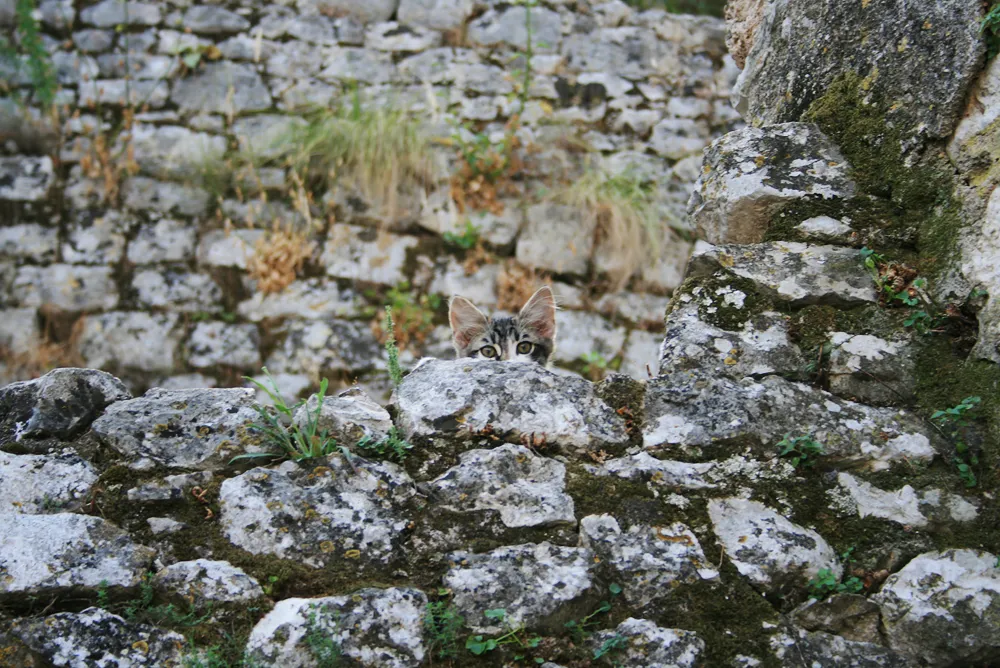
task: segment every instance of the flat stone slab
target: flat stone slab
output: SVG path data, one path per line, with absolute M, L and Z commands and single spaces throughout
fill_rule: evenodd
M 47 195 L 54 178 L 53 161 L 47 156 L 41 157 L 15 156 L 17 157 L 0 157 L 0 200 L 27 201 L 42 201 Z
M 41 455 L 0 453 L 0 514 L 10 513 L 43 514 L 77 509 L 86 499 L 98 477 L 98 473 L 92 465 L 78 456 L 74 451 L 68 449 L 57 455 Z
M 597 650 L 615 638 L 624 638 L 624 645 L 609 655 L 617 665 L 623 668 L 692 668 L 700 664 L 699 660 L 706 644 L 694 632 L 678 629 L 659 628 L 653 621 L 643 619 L 627 618 L 613 630 L 599 631 L 587 643 L 593 650 Z
M 552 459 L 537 456 L 525 446 L 508 444 L 491 450 L 472 450 L 461 453 L 459 464 L 428 484 L 434 492 L 434 500 L 449 510 L 461 512 L 484 510 L 497 510 L 504 525 L 511 528 L 538 526 L 575 522 L 573 498 L 565 493 L 566 468 L 564 464 Z
M 5 538 L 0 544 L 0 600 L 31 595 L 46 596 L 55 595 L 78 589 L 95 591 L 100 587 L 137 587 L 155 553 L 152 549 L 134 544 L 126 533 L 111 523 L 96 517 L 66 513 L 48 515 L 0 514 L 0 534 Z
M 158 571 L 151 581 L 152 586 L 159 591 L 181 597 L 193 606 L 202 607 L 215 603 L 229 603 L 253 600 L 264 597 L 264 593 L 257 581 L 242 570 L 224 561 L 198 559 L 191 561 L 177 562 Z
M 497 435 L 515 441 L 533 434 L 565 449 L 579 451 L 594 449 L 606 444 L 621 445 L 628 441 L 624 420 L 594 394 L 593 385 L 586 380 L 557 375 L 536 364 L 484 361 L 460 359 L 452 361 L 431 360 L 415 369 L 396 390 L 394 399 L 398 414 L 398 425 L 408 438 L 444 436 L 470 438 L 488 427 Z
M 347 660 L 367 668 L 416 668 L 423 660 L 427 652 L 422 635 L 423 623 L 427 599 L 423 592 L 409 588 L 380 589 L 370 588 L 356 591 L 349 595 L 303 599 L 291 598 L 280 601 L 252 630 L 247 645 L 249 658 L 273 666 L 309 666 L 317 663 L 305 639 L 310 632 L 319 632 L 333 640 Z

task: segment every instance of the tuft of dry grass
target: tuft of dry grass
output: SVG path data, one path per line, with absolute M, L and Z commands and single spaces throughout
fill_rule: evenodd
M 79 352 L 79 341 L 83 331 L 85 317 L 79 317 L 73 324 L 65 341 L 53 340 L 52 326 L 47 317 L 43 316 L 46 323 L 42 335 L 36 346 L 30 350 L 20 353 L 14 353 L 4 346 L 0 346 L 0 362 L 6 366 L 6 374 L 9 379 L 31 379 L 39 377 L 56 368 L 86 366 Z
M 269 231 L 256 242 L 253 255 L 248 259 L 248 273 L 256 282 L 258 290 L 266 294 L 281 292 L 296 279 L 315 249 L 315 243 L 310 240 L 308 231 L 297 229 L 292 224 L 285 224 L 275 221 Z
M 498 296 L 497 309 L 517 313 L 541 285 L 550 283 L 548 275 L 542 272 L 538 272 L 533 268 L 528 268 L 511 260 L 506 262 L 498 276 L 497 283 L 497 290 Z
M 123 124 L 121 132 L 118 137 L 121 142 L 120 148 L 112 148 L 113 139 L 101 126 L 100 121 L 94 130 L 90 150 L 80 160 L 80 165 L 85 177 L 102 181 L 105 202 L 117 203 L 122 181 L 139 172 L 139 167 L 135 160 L 134 145 L 132 139 L 132 129 L 134 125 L 134 109 L 126 108 L 123 112 Z
M 621 289 L 638 270 L 657 256 L 664 242 L 666 227 L 656 218 L 652 206 L 653 187 L 631 172 L 612 175 L 598 169 L 588 169 L 581 177 L 553 195 L 555 199 L 578 210 L 580 214 L 596 222 L 597 240 L 595 247 L 607 253 L 612 268 L 609 272 L 613 290 Z

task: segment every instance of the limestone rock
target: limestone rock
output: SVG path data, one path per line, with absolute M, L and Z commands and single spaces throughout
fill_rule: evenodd
M 80 215 L 68 231 L 66 240 L 62 245 L 62 258 L 65 262 L 77 264 L 117 264 L 121 259 L 125 249 L 126 237 L 133 225 L 133 220 L 111 211 L 103 215 L 93 216 L 86 214 Z
M 468 25 L 468 39 L 474 44 L 482 46 L 508 45 L 520 50 L 527 48 L 528 33 L 526 26 L 526 7 L 508 6 L 503 9 L 491 9 Z M 539 53 L 558 51 L 562 35 L 562 21 L 558 13 L 543 7 L 536 7 L 531 10 L 532 37 L 533 49 Z
M 187 524 L 168 518 L 148 517 L 147 523 L 153 535 L 167 535 L 177 533 L 190 527 Z
M 841 332 L 832 332 L 829 339 L 832 346 L 829 371 L 830 391 L 837 395 L 860 400 L 872 405 L 889 405 L 907 403 L 912 397 L 916 382 L 913 355 L 906 341 L 889 341 L 870 335 L 852 335 Z
M 812 102 L 824 94 L 837 77 L 851 71 L 865 78 L 869 92 L 894 105 L 888 119 L 900 125 L 906 134 L 948 137 L 962 108 L 968 87 L 981 68 L 985 40 L 979 26 L 980 6 L 961 0 L 908 2 L 903 0 L 882 0 L 873 6 L 856 3 L 823 3 L 779 0 L 768 4 L 733 94 L 737 110 L 753 125 L 797 121 Z
M 268 554 L 302 563 L 312 567 L 383 564 L 398 556 L 401 542 L 410 520 L 405 504 L 415 493 L 413 482 L 400 467 L 389 462 L 371 462 L 356 456 L 346 459 L 342 453 L 328 456 L 322 465 L 310 470 L 289 462 L 274 470 L 258 468 L 223 482 L 220 493 L 221 524 L 224 535 L 235 545 L 254 554 Z
M 95 606 L 78 613 L 62 612 L 43 618 L 29 617 L 16 620 L 11 627 L 11 633 L 18 638 L 51 665 L 72 668 L 88 668 L 92 666 L 124 667 L 180 665 L 185 659 L 186 640 L 179 633 L 156 627 L 126 621 L 121 617 Z
M 398 411 L 398 425 L 408 438 L 447 435 L 466 439 L 489 425 L 496 434 L 515 440 L 531 434 L 543 435 L 547 442 L 570 450 L 583 451 L 606 445 L 621 445 L 627 442 L 624 420 L 594 395 L 593 386 L 585 380 L 558 376 L 535 364 L 468 360 L 450 361 L 432 360 L 416 368 L 396 390 L 394 402 Z
M 272 101 L 270 93 L 258 73 L 249 65 L 230 62 L 206 63 L 198 72 L 175 82 L 170 98 L 182 111 L 189 112 L 218 113 L 237 113 L 266 110 L 271 107 Z M 218 92 L 232 90 L 233 95 L 223 95 Z
M 418 25 L 401 25 L 393 20 L 369 26 L 366 34 L 365 41 L 367 47 L 375 50 L 391 52 L 417 52 L 439 46 L 441 42 L 441 34 L 435 31 Z
M 967 109 L 958 124 L 947 148 L 949 157 L 958 167 L 962 174 L 972 174 L 974 183 L 984 190 L 1000 182 L 1000 129 L 996 122 L 1000 115 L 1000 60 L 993 58 L 974 86 Z
M 694 463 L 656 459 L 647 453 L 641 452 L 636 454 L 608 460 L 598 467 L 592 467 L 592 472 L 598 475 L 610 475 L 633 481 L 643 481 L 653 487 L 680 488 L 694 490 L 716 487 L 706 476 L 716 466 L 715 462 Z
M 848 306 L 877 301 L 876 289 L 871 277 L 864 268 L 859 251 L 849 248 L 810 245 L 796 242 L 761 243 L 749 246 L 715 246 L 699 242 L 690 261 L 689 276 L 708 275 L 720 269 L 753 282 L 757 288 L 772 297 L 795 306 L 814 304 L 826 304 Z
M 260 452 L 261 436 L 252 428 L 258 417 L 253 407 L 253 392 L 248 389 L 214 389 L 168 390 L 153 388 L 141 397 L 113 404 L 91 427 L 103 442 L 131 460 L 134 466 L 160 465 L 172 468 L 214 470 L 224 467 L 233 456 L 249 451 Z
M 95 591 L 99 587 L 136 587 L 154 555 L 153 550 L 133 543 L 127 534 L 101 518 L 68 513 L 46 515 L 8 514 L 0 516 L 4 539 L 0 544 L 0 569 L 5 575 L 0 581 L 0 600 L 33 595 L 43 596 L 60 595 L 79 588 Z
M 966 279 L 974 286 L 988 293 L 988 301 L 979 314 L 979 336 L 971 354 L 976 357 L 1000 363 L 1000 268 L 994 259 L 1000 251 L 1000 187 L 993 191 L 988 203 L 986 213 L 981 223 L 969 227 L 961 237 L 959 245 L 961 252 L 961 270 Z
M 255 370 L 260 367 L 259 336 L 256 324 L 229 324 L 219 321 L 197 323 L 188 342 L 188 361 L 193 367 L 206 368 L 221 365 L 250 370 Z
M 338 278 L 394 285 L 403 280 L 404 276 L 403 272 L 408 250 L 417 245 L 417 237 L 395 235 L 370 228 L 335 223 L 330 229 L 329 238 L 320 260 L 329 275 Z
M 119 296 L 111 267 L 93 267 L 64 264 L 53 264 L 45 267 L 35 266 L 22 266 L 17 270 L 11 290 L 12 297 L 24 306 L 55 308 L 64 311 L 96 311 L 113 309 L 118 304 Z
M 231 267 L 246 269 L 248 261 L 254 255 L 255 246 L 265 233 L 263 230 L 247 230 L 239 229 L 230 231 L 214 230 L 203 235 L 199 244 L 197 254 L 200 263 L 212 266 Z
M 764 15 L 765 0 L 734 0 L 726 4 L 726 24 L 727 29 L 726 40 L 727 49 L 734 59 L 736 66 L 742 70 L 746 59 L 753 45 L 756 32 L 759 27 Z
M 996 566 L 997 555 L 966 549 L 925 553 L 915 558 L 897 573 L 890 576 L 873 600 L 881 606 L 885 634 L 892 648 L 928 665 L 953 665 L 958 662 L 990 661 L 1000 656 L 1000 573 Z
M 73 510 L 79 507 L 86 499 L 98 477 L 94 467 L 69 449 L 55 456 L 26 454 L 22 455 L 0 452 L 0 514 L 11 513 L 38 514 L 50 513 L 59 510 Z
M 4 259 L 29 259 L 39 263 L 50 262 L 54 260 L 59 247 L 58 240 L 59 232 L 58 228 L 49 228 L 34 224 L 24 224 L 0 228 L 0 256 Z
M 807 433 L 824 447 L 824 463 L 843 466 L 864 465 L 874 470 L 886 469 L 893 462 L 907 460 L 928 462 L 935 457 L 937 437 L 924 423 L 901 411 L 871 407 L 847 401 L 809 386 L 771 375 L 758 381 L 749 378 L 738 382 L 695 371 L 678 371 L 664 374 L 648 383 L 646 399 L 647 422 L 644 431 L 644 444 L 647 449 L 670 449 L 699 446 L 710 452 L 713 443 L 743 437 L 750 437 L 761 444 L 765 452 L 777 453 L 776 445 L 786 434 L 799 435 Z
M 151 269 L 137 272 L 133 278 L 132 286 L 135 291 L 138 302 L 144 307 L 168 309 L 181 312 L 208 313 L 216 312 L 221 309 L 222 291 L 209 275 L 184 271 L 173 268 L 166 268 L 161 270 Z
M 512 528 L 550 525 L 563 522 L 575 523 L 573 498 L 565 493 L 565 465 L 555 460 L 536 456 L 525 446 L 508 444 L 491 450 L 468 450 L 460 454 L 460 463 L 429 483 L 435 501 L 448 510 L 463 512 L 485 510 L 497 510 L 504 525 Z
M 183 18 L 184 26 L 196 33 L 214 35 L 225 35 L 244 31 L 250 27 L 249 21 L 242 16 L 219 6 L 211 5 L 196 5 L 188 8 Z
M 817 216 L 804 220 L 794 228 L 808 241 L 823 243 L 848 244 L 854 236 L 854 229 L 845 222 L 828 216 Z
M 212 482 L 213 474 L 209 471 L 201 471 L 193 473 L 166 476 L 161 480 L 155 480 L 127 490 L 128 501 L 137 503 L 178 501 L 182 500 L 191 489 L 198 486 L 205 488 Z
M 417 25 L 440 31 L 446 31 L 460 28 L 464 23 L 473 10 L 474 4 L 473 0 L 400 0 L 397 15 L 399 21 L 404 24 Z
M 670 595 L 673 588 L 719 577 L 719 573 L 706 562 L 704 553 L 697 539 L 688 527 L 679 522 L 668 526 L 653 526 L 634 524 L 624 532 L 612 515 L 592 515 L 582 519 L 580 525 L 580 546 L 591 549 L 602 562 L 616 573 L 615 581 L 621 584 L 626 598 L 631 605 L 642 608 L 654 603 L 663 603 Z
M 663 335 L 637 330 L 633 330 L 629 335 L 628 340 L 622 355 L 622 361 L 619 372 L 640 380 L 656 376 L 659 372 L 659 353 Z
M 284 342 L 267 358 L 266 367 L 274 372 L 291 374 L 304 373 L 316 379 L 335 373 L 359 373 L 383 366 L 383 350 L 371 330 L 370 323 L 332 319 L 328 321 L 315 320 L 303 321 L 290 321 L 279 333 L 285 333 Z
M 174 369 L 176 352 L 180 346 L 181 331 L 178 326 L 180 317 L 176 314 L 116 311 L 86 318 L 79 344 L 80 353 L 88 366 L 104 368 L 115 367 L 145 371 L 155 371 L 170 372 Z
M 453 295 L 460 295 L 481 306 L 497 304 L 497 280 L 500 273 L 500 265 L 486 265 L 479 268 L 472 275 L 467 274 L 462 263 L 453 258 L 448 258 L 447 264 L 439 265 L 434 277 L 427 291 L 436 293 L 449 298 Z
M 529 626 L 539 623 L 588 590 L 592 584 L 593 553 L 586 548 L 560 547 L 544 542 L 539 544 L 530 544 L 502 547 L 486 553 L 455 552 L 448 556 L 452 566 L 443 577 L 444 584 L 452 590 L 454 606 L 464 617 L 468 627 L 477 633 L 498 633 L 503 628 L 499 621 L 485 616 L 487 610 L 501 608 L 506 611 L 505 623 L 515 626 L 522 624 Z
M 847 199 L 854 195 L 855 187 L 849 173 L 850 167 L 834 144 L 814 125 L 806 123 L 785 123 L 762 128 L 748 127 L 725 135 L 715 141 L 705 153 L 704 166 L 689 206 L 692 217 L 703 237 L 711 243 L 749 244 L 762 242 L 772 220 L 786 205 L 811 199 Z
M 596 221 L 590 217 L 581 215 L 571 207 L 549 203 L 531 205 L 527 211 L 527 223 L 517 242 L 516 255 L 518 263 L 563 274 L 586 274 L 593 245 L 593 238 Z
M 128 25 L 157 25 L 161 19 L 161 9 L 158 5 L 151 3 L 128 1 L 127 6 L 125 0 L 101 0 L 103 1 L 80 11 L 80 18 L 84 23 L 106 28 L 113 28 L 119 24 Z
M 127 180 L 122 187 L 125 208 L 132 210 L 149 210 L 165 214 L 172 214 L 190 216 L 201 216 L 207 211 L 211 198 L 209 193 L 197 187 L 169 182 L 160 181 L 140 176 L 136 176 Z M 133 247 L 142 236 L 140 231 L 139 239 L 133 240 L 129 247 L 130 259 Z M 162 221 L 157 221 L 153 229 L 159 228 Z M 166 221 L 176 225 L 178 221 Z
M 557 361 L 570 364 L 579 362 L 587 355 L 598 355 L 609 362 L 620 354 L 625 344 L 626 332 L 622 327 L 614 327 L 599 315 L 581 312 L 569 311 L 557 314 L 558 336 L 553 358 Z
M 790 627 L 772 636 L 770 644 L 775 657 L 784 665 L 820 665 L 835 668 L 905 668 L 913 665 L 909 658 L 879 644 L 864 642 L 854 642 L 839 636 L 824 632 L 811 633 L 801 629 Z
M 132 144 L 135 160 L 144 173 L 163 178 L 189 179 L 198 177 L 207 164 L 220 161 L 226 150 L 226 141 L 223 137 L 200 132 L 195 132 L 181 126 L 152 126 L 145 124 L 139 124 L 132 130 Z
M 152 586 L 158 591 L 180 597 L 195 607 L 204 607 L 213 603 L 233 603 L 263 598 L 264 594 L 257 581 L 242 570 L 224 561 L 214 561 L 206 559 L 174 563 L 158 571 L 151 581 Z
M 119 380 L 104 372 L 92 369 L 61 368 L 54 370 L 35 380 L 13 383 L 0 390 L 0 430 L 4 435 L 2 440 L 52 437 L 68 439 L 83 431 L 111 404 L 131 398 L 130 393 Z
M 804 588 L 809 580 L 815 578 L 821 569 L 829 569 L 839 579 L 843 571 L 835 552 L 817 532 L 793 523 L 775 511 L 758 502 L 732 497 L 708 501 L 708 511 L 716 534 L 738 571 L 762 592 L 785 596 Z
M 317 418 L 317 427 L 339 442 L 346 444 L 356 443 L 366 437 L 378 441 L 388 435 L 393 426 L 389 412 L 369 397 L 361 388 L 353 387 L 335 395 L 325 397 Z M 295 413 L 294 422 L 303 426 L 309 417 L 316 414 L 317 398 L 315 394 Z
M 373 0 L 369 2 L 359 3 L 355 0 L 323 0 L 317 3 L 330 15 L 337 16 L 348 16 L 362 23 L 380 22 L 389 20 L 396 11 L 401 0 Z
M 612 655 L 616 664 L 626 668 L 692 668 L 699 664 L 699 659 L 706 645 L 694 632 L 677 629 L 660 628 L 653 621 L 629 617 L 613 630 L 598 631 L 588 643 L 595 651 L 614 638 L 621 637 L 626 639 L 626 643 L 622 649 Z
M 247 645 L 248 657 L 268 665 L 302 668 L 315 665 L 316 660 L 304 639 L 310 631 L 317 630 L 333 640 L 340 649 L 343 657 L 355 664 L 367 668 L 416 668 L 423 660 L 427 652 L 421 632 L 427 598 L 422 592 L 409 588 L 368 589 L 355 590 L 351 595 L 305 599 L 291 598 L 280 601 L 252 630 Z
M 851 642 L 881 643 L 880 626 L 880 610 L 877 604 L 865 597 L 857 594 L 835 594 L 824 600 L 810 599 L 791 612 L 791 619 L 799 626 L 809 631 L 820 631 L 841 636 Z
M 358 294 L 353 290 L 339 287 L 334 280 L 313 278 L 293 282 L 279 293 L 266 294 L 260 291 L 255 292 L 250 298 L 240 303 L 237 309 L 238 315 L 253 322 L 258 322 L 269 319 L 290 318 L 325 320 L 332 318 L 349 318 L 361 315 L 362 307 Z

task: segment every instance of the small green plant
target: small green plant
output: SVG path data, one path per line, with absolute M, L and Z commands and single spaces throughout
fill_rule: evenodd
M 788 432 L 781 441 L 777 444 L 779 457 L 788 457 L 792 465 L 797 468 L 801 465 L 807 468 L 814 466 L 819 456 L 825 454 L 824 446 L 809 435 L 793 436 Z
M 490 609 L 484 613 L 487 618 L 500 622 L 505 627 L 505 633 L 495 638 L 485 638 L 481 635 L 468 636 L 465 646 L 468 651 L 477 656 L 485 654 L 505 645 L 516 645 L 520 649 L 535 649 L 541 642 L 541 637 L 536 635 L 527 636 L 524 624 L 511 624 L 507 618 L 507 613 L 505 609 Z
M 397 386 L 402 382 L 403 372 L 399 362 L 399 351 L 396 343 L 395 332 L 395 324 L 393 318 L 393 311 L 392 306 L 385 306 L 385 318 L 384 329 L 386 333 L 385 349 L 387 356 L 387 365 L 389 374 L 392 381 L 393 385 Z
M 593 351 L 583 354 L 579 357 L 583 365 L 583 372 L 590 380 L 595 381 L 600 380 L 604 376 L 610 365 L 609 361 L 599 353 Z
M 832 594 L 849 593 L 854 594 L 863 591 L 864 585 L 859 577 L 851 576 L 842 581 L 828 568 L 823 568 L 817 574 L 817 576 L 809 581 L 808 586 L 811 597 L 817 599 L 823 599 Z
M 107 609 L 110 604 L 110 599 L 108 590 L 109 586 L 108 580 L 104 579 L 99 583 L 97 591 L 97 607 Z
M 262 585 L 262 589 L 265 595 L 270 596 L 275 592 L 276 587 L 280 580 L 279 576 L 273 575 L 268 575 L 266 584 Z
M 307 624 L 307 630 L 304 639 L 317 668 L 337 668 L 340 664 L 342 653 L 340 645 L 333 636 L 339 622 L 336 611 L 328 606 L 324 606 L 318 610 L 314 609 L 310 611 Z
M 4 63 L 16 73 L 25 65 L 31 82 L 32 93 L 42 106 L 49 107 L 54 101 L 58 86 L 58 82 L 51 59 L 41 38 L 34 0 L 15 0 L 15 28 L 16 38 L 0 37 L 0 62 Z
M 307 408 L 305 425 L 294 422 L 294 413 L 307 402 L 303 399 L 291 406 L 287 405 L 269 371 L 265 366 L 262 370 L 270 387 L 250 377 L 244 378 L 268 395 L 273 403 L 273 411 L 265 406 L 254 405 L 260 420 L 254 423 L 253 428 L 265 436 L 271 443 L 279 448 L 278 452 L 249 453 L 236 456 L 230 462 L 246 459 L 265 459 L 288 458 L 297 461 L 326 456 L 339 449 L 336 440 L 328 436 L 328 430 L 319 430 L 319 421 L 328 384 L 327 380 L 323 379 L 316 397 L 315 409 Z
M 1000 50 L 1000 3 L 994 2 L 987 14 L 982 18 L 980 29 L 986 35 L 987 55 L 988 60 L 994 58 Z
M 593 657 L 595 660 L 617 651 L 624 649 L 628 644 L 628 638 L 617 633 L 615 635 L 605 640 L 597 649 L 593 650 Z
M 454 608 L 449 601 L 440 600 L 427 603 L 424 616 L 424 627 L 429 639 L 429 653 L 436 653 L 437 657 L 443 659 L 454 659 L 458 657 L 458 633 L 464 623 L 464 619 Z M 446 589 L 439 592 L 443 595 L 448 595 L 450 591 Z
M 148 611 L 152 606 L 154 598 L 154 591 L 151 580 L 153 573 L 146 573 L 141 579 L 139 586 L 139 595 L 127 602 L 121 615 L 127 620 L 135 620 L 139 614 Z
M 931 416 L 931 421 L 942 434 L 950 438 L 955 446 L 955 454 L 953 461 L 963 482 L 968 488 L 975 487 L 978 483 L 973 467 L 978 465 L 978 457 L 970 448 L 965 439 L 967 430 L 970 425 L 969 417 L 972 412 L 978 408 L 981 402 L 981 396 L 970 396 L 965 398 L 957 405 L 951 408 L 935 411 Z
M 411 341 L 422 342 L 433 329 L 435 314 L 442 304 L 441 298 L 438 294 L 418 295 L 414 294 L 409 283 L 404 281 L 387 291 L 386 298 L 388 302 L 387 307 L 391 310 L 394 326 L 391 330 L 384 325 L 385 332 L 393 331 L 394 337 L 394 344 L 406 348 Z
M 564 625 L 574 642 L 578 644 L 583 644 L 600 625 L 599 621 L 595 619 L 599 616 L 604 615 L 610 612 L 612 608 L 612 604 L 610 600 L 603 600 L 597 608 L 579 620 L 574 619 L 567 622 Z M 609 591 L 612 599 L 621 594 L 622 590 L 621 586 L 616 583 L 612 583 L 609 587 Z
M 444 232 L 442 236 L 446 243 L 467 250 L 474 248 L 478 242 L 480 233 L 479 228 L 471 223 L 471 221 L 467 221 L 464 229 L 462 233 L 458 234 L 451 232 Z
M 366 436 L 357 443 L 357 447 L 367 454 L 371 454 L 380 459 L 393 459 L 402 464 L 405 460 L 409 452 L 414 446 L 404 439 L 395 426 L 389 429 L 388 435 L 378 440 Z

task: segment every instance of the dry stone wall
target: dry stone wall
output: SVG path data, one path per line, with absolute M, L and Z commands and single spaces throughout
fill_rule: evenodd
M 727 102 L 737 71 L 725 51 L 722 20 L 633 9 L 621 2 L 540 3 L 531 9 L 531 88 L 520 98 L 528 39 L 525 7 L 478 1 L 234 3 L 203 6 L 186 2 L 72 3 L 48 0 L 39 3 L 43 40 L 58 74 L 58 125 L 30 119 L 8 99 L 4 119 L 7 157 L 0 159 L 3 332 L 6 380 L 29 377 L 60 361 L 115 371 L 136 392 L 149 387 L 231 386 L 266 365 L 290 396 L 315 386 L 321 377 L 360 381 L 382 395 L 385 365 L 375 320 L 398 286 L 397 304 L 412 305 L 422 331 L 404 353 L 404 364 L 424 355 L 451 357 L 444 304 L 425 297 L 462 293 L 488 308 L 511 307 L 541 282 L 551 282 L 562 305 L 558 365 L 599 377 L 609 365 L 643 378 L 656 364 L 656 330 L 670 293 L 680 282 L 690 246 L 684 211 L 705 145 L 740 121 Z M 213 185 L 206 168 L 248 152 L 265 160 L 312 111 L 355 103 L 410 113 L 433 140 L 428 152 L 434 168 L 421 186 L 392 193 L 398 204 L 370 200 L 346 184 L 314 189 L 306 217 L 294 197 L 293 172 L 281 165 L 266 166 L 230 190 Z M 549 199 L 552 193 L 587 170 L 634 175 L 647 191 L 656 222 L 667 232 L 661 259 L 636 273 L 629 290 L 611 291 L 602 277 L 617 261 L 597 236 L 595 219 Z M 463 168 L 453 134 L 471 142 L 475 131 L 497 143 L 516 112 L 523 170 L 489 210 L 458 212 L 448 180 Z M 293 284 L 269 294 L 249 268 L 275 221 L 307 228 L 312 249 Z M 485 252 L 444 244 L 441 234 L 462 234 L 468 221 L 478 228 Z M 22 68 L 15 83 L 27 94 L 30 74 Z M 0 16 L 13 22 L 13 0 L 8 0 Z M 589 366 L 580 357 L 597 351 Z

